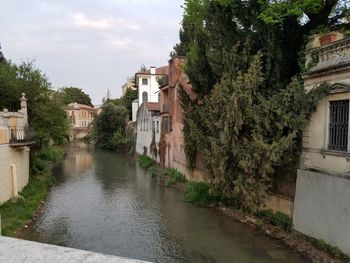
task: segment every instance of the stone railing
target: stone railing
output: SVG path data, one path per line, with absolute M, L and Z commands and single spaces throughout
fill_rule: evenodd
M 327 45 L 307 50 L 306 55 L 306 71 L 309 72 L 317 71 L 325 69 L 329 69 L 338 66 L 342 65 L 349 62 L 350 64 L 350 37 L 331 43 Z
M 17 126 L 13 127 L 9 127 L 9 141 L 10 145 L 14 145 L 23 144 L 27 145 L 34 144 L 36 139 L 36 134 L 33 128 L 28 126 Z

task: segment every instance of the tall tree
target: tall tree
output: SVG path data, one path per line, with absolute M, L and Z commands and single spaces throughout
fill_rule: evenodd
M 91 102 L 91 99 L 89 95 L 85 93 L 82 89 L 75 87 L 66 87 L 59 89 L 57 93 L 58 98 L 61 100 L 64 105 L 68 105 L 68 104 L 76 102 L 82 104 L 90 106 L 93 106 Z
M 301 73 L 302 69 L 299 58 L 303 56 L 302 52 L 307 36 L 320 28 L 338 26 L 343 23 L 347 8 L 346 1 L 324 0 L 280 0 L 276 1 L 262 0 L 185 0 L 184 13 L 179 44 L 175 46 L 175 54 L 186 56 L 185 70 L 198 97 L 193 101 L 182 91 L 182 104 L 184 111 L 184 128 L 185 150 L 189 168 L 193 168 L 198 152 L 202 155 L 209 173 L 206 179 L 217 194 L 236 198 L 249 209 L 256 209 L 260 204 L 266 191 L 283 175 L 294 178 L 301 148 L 301 136 L 303 128 L 317 100 L 325 94 L 327 87 L 323 86 L 306 95 L 302 83 L 296 76 Z

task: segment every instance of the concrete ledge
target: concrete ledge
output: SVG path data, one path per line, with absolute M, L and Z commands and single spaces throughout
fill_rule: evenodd
M 134 260 L 125 258 L 107 255 L 86 251 L 50 245 L 10 238 L 4 237 L 0 237 L 0 262 L 15 263 L 48 263 L 46 262 L 55 263 L 77 263 L 75 262 L 94 263 L 100 262 L 107 263 L 147 263 L 144 261 Z

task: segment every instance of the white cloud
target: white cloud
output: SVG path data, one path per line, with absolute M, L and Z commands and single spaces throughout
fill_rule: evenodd
M 107 19 L 91 19 L 87 17 L 84 13 L 78 12 L 73 15 L 73 21 L 76 26 L 91 29 L 107 29 L 112 27 L 111 22 Z

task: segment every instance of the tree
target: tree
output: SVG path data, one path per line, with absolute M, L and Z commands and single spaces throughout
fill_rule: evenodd
M 51 141 L 57 143 L 63 143 L 68 138 L 68 122 L 64 107 L 56 97 L 56 93 L 52 88 L 46 76 L 31 62 L 25 62 L 19 65 L 14 64 L 10 62 L 0 63 L 0 106 L 16 112 L 20 107 L 19 100 L 22 93 L 25 93 L 28 100 L 28 106 L 29 124 L 34 128 L 37 133 L 40 147 L 46 145 Z
M 125 133 L 126 125 L 128 118 L 128 113 L 127 109 L 123 106 L 116 106 L 112 103 L 108 103 L 104 105 L 103 104 L 101 113 L 98 115 L 94 123 L 94 137 L 96 141 L 97 146 L 103 148 L 113 150 L 117 144 L 120 146 L 116 141 L 122 137 L 125 137 Z
M 184 125 L 185 151 L 189 169 L 193 169 L 198 153 L 203 157 L 208 173 L 206 180 L 210 185 L 212 191 L 225 197 L 232 197 L 247 209 L 255 210 L 261 203 L 265 194 L 281 177 L 294 179 L 300 155 L 302 130 L 318 100 L 324 96 L 328 86 L 322 86 L 305 95 L 302 82 L 298 76 L 303 70 L 301 62 L 304 56 L 303 52 L 307 36 L 322 27 L 343 26 L 346 6 L 342 5 L 343 12 L 337 11 L 345 1 L 323 0 L 292 1 L 286 0 L 273 1 L 265 0 L 200 0 L 185 0 L 184 13 L 180 35 L 180 43 L 175 46 L 175 53 L 186 56 L 185 70 L 189 77 L 193 90 L 199 95 L 193 101 L 182 91 L 182 105 L 184 112 Z
M 59 89 L 57 93 L 58 98 L 61 100 L 62 104 L 67 105 L 71 103 L 77 102 L 78 103 L 90 106 L 93 106 L 91 102 L 91 99 L 89 95 L 85 93 L 82 89 L 75 87 L 66 87 Z

